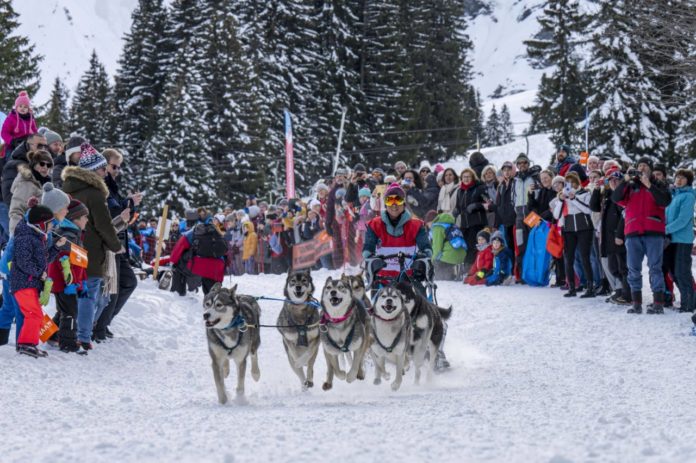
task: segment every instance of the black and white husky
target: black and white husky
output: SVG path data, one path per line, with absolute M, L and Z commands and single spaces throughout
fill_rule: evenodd
M 283 344 L 291 367 L 300 380 L 303 389 L 313 387 L 314 365 L 317 356 L 320 343 L 319 328 L 320 314 L 318 308 L 318 302 L 313 298 L 314 286 L 310 271 L 291 271 L 287 276 L 284 293 L 286 300 L 277 320 L 277 325 L 283 340 Z
M 367 290 L 363 276 L 363 272 L 356 275 L 341 275 L 341 279 L 349 282 L 353 290 L 353 297 L 363 302 L 366 308 L 371 308 L 371 302 L 367 294 Z
M 257 382 L 260 377 L 257 352 L 260 344 L 259 328 L 260 308 L 256 300 L 250 296 L 236 294 L 237 285 L 230 289 L 224 288 L 218 282 L 204 298 L 204 317 L 207 334 L 208 348 L 212 361 L 212 368 L 219 402 L 224 405 L 228 400 L 224 380 L 229 374 L 229 358 L 235 362 L 237 369 L 237 381 L 236 394 L 239 402 L 244 402 L 244 386 L 247 358 L 251 356 L 251 376 Z
M 411 337 L 411 322 L 409 313 L 406 307 L 401 293 L 392 286 L 381 288 L 375 298 L 371 314 L 371 330 L 373 341 L 370 348 L 371 356 L 375 365 L 375 374 L 374 385 L 380 384 L 382 379 L 389 380 L 390 376 L 386 369 L 386 361 L 396 364 L 395 378 L 390 387 L 395 391 L 399 389 L 408 360 Z
M 412 285 L 406 282 L 400 282 L 396 286 L 402 297 L 405 306 L 410 316 L 412 325 L 409 355 L 415 367 L 415 383 L 419 383 L 421 370 L 427 359 L 429 364 L 427 372 L 429 380 L 432 372 L 435 368 L 439 348 L 443 344 L 446 331 L 444 321 L 450 318 L 452 307 L 445 309 L 433 304 L 415 290 Z
M 362 302 L 354 298 L 352 287 L 349 282 L 341 279 L 333 279 L 329 276 L 324 286 L 321 299 L 321 339 L 327 364 L 327 378 L 322 387 L 326 391 L 332 388 L 334 375 L 340 379 L 344 379 L 349 383 L 357 379 L 364 379 L 363 360 L 369 346 L 370 336 L 366 310 Z M 343 353 L 351 366 L 347 372 L 340 368 L 339 358 Z

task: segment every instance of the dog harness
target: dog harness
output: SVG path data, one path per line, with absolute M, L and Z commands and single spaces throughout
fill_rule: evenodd
M 246 321 L 241 313 L 234 317 L 232 321 L 224 328 L 220 330 L 213 330 L 213 334 L 214 334 L 220 346 L 226 350 L 228 355 L 231 355 L 235 349 L 239 346 L 243 338 L 243 335 L 246 330 Z M 236 342 L 234 346 L 230 347 L 225 343 L 224 338 L 220 336 L 219 332 L 228 330 L 238 328 L 238 334 Z M 245 327 L 242 330 L 241 327 Z
M 308 346 L 307 332 L 310 328 L 310 323 L 315 316 L 316 312 L 311 313 L 307 318 L 303 324 L 297 324 L 288 310 L 287 315 L 289 320 L 291 324 L 290 327 L 296 328 L 298 335 L 298 346 Z M 315 327 L 314 324 L 311 327 Z
M 387 353 L 391 353 L 396 346 L 400 340 L 403 330 L 400 330 L 394 340 L 392 344 L 388 347 L 383 344 L 378 337 L 376 332 L 376 330 L 374 334 L 374 338 L 378 345 L 384 349 Z M 392 319 L 385 319 L 376 314 L 374 310 L 371 310 L 370 313 L 373 316 L 383 321 L 387 322 L 391 322 L 396 320 L 400 317 L 396 317 Z
M 343 317 L 331 318 L 325 310 L 322 314 L 322 318 L 320 324 L 324 326 L 325 332 L 328 341 L 331 346 L 345 353 L 348 352 L 353 339 L 355 330 L 357 323 L 354 323 L 343 345 L 339 346 L 331 337 L 328 332 L 328 330 L 325 326 L 328 324 L 337 324 L 345 321 L 352 315 L 354 307 L 351 307 Z

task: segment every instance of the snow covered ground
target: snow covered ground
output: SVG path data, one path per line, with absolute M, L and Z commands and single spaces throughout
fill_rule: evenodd
M 453 368 L 426 386 L 414 387 L 410 373 L 401 390 L 393 394 L 386 383 L 378 387 L 367 381 L 349 385 L 338 380 L 330 393 L 316 388 L 303 394 L 283 352 L 279 334 L 270 328 L 262 331 L 260 382 L 247 381 L 248 406 L 221 406 L 217 403 L 205 340 L 200 296 L 180 297 L 157 290 L 151 282 L 143 282 L 112 328 L 118 337 L 84 357 L 51 350 L 49 359 L 20 358 L 11 346 L 0 347 L 1 378 L 0 409 L 0 459 L 3 463 L 35 461 L 201 462 L 298 461 L 462 462 L 501 461 L 509 462 L 650 461 L 679 462 L 696 461 L 694 390 L 694 354 L 696 339 L 687 335 L 690 329 L 689 316 L 670 312 L 664 316 L 627 316 L 624 309 L 594 300 L 564 299 L 560 290 L 523 287 L 473 288 L 454 283 L 440 283 L 440 303 L 455 304 L 446 346 Z M 249 276 L 235 279 L 243 293 L 281 297 L 284 276 Z M 273 323 L 282 303 L 262 300 L 262 322 Z M 321 383 L 326 367 L 320 353 L 316 383 Z M 328 272 L 317 272 L 314 279 L 320 287 Z

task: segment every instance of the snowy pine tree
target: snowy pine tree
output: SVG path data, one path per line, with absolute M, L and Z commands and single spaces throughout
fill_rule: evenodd
M 583 118 L 585 110 L 585 93 L 580 60 L 577 56 L 576 49 L 578 45 L 577 31 L 585 31 L 588 20 L 585 15 L 581 14 L 577 0 L 548 0 L 538 20 L 541 27 L 535 38 L 525 42 L 529 59 L 534 67 L 543 68 L 553 65 L 553 70 L 550 75 L 543 73 L 534 105 L 523 109 L 532 116 L 529 133 L 550 132 L 552 141 L 556 144 L 571 144 L 577 141 L 580 135 L 579 123 Z
M 18 15 L 13 9 L 11 0 L 0 0 L 0 111 L 9 112 L 14 106 L 14 102 L 20 91 L 26 90 L 31 98 L 35 95 L 39 87 L 40 75 L 38 66 L 43 57 L 35 53 L 34 46 L 27 37 L 16 35 L 16 29 L 19 24 Z
M 56 77 L 49 101 L 45 112 L 40 119 L 41 125 L 48 127 L 55 132 L 61 135 L 65 138 L 69 135 L 70 131 L 69 110 L 69 92 L 58 76 Z
M 98 149 L 106 148 L 114 143 L 114 133 L 113 126 L 114 108 L 112 94 L 107 73 L 103 65 L 99 60 L 96 51 L 92 52 L 88 69 L 81 78 L 72 102 L 70 124 L 73 131 L 86 138 Z
M 485 128 L 485 136 L 483 141 L 483 145 L 488 146 L 498 146 L 503 144 L 504 134 L 501 125 L 501 120 L 495 105 L 495 103 L 491 109 Z
M 127 183 L 133 180 L 142 169 L 145 159 L 145 146 L 154 134 L 157 124 L 158 115 L 155 109 L 160 101 L 165 78 L 162 68 L 169 58 L 165 51 L 163 38 L 167 16 L 161 0 L 139 0 L 139 4 L 133 12 L 131 30 L 125 35 L 123 51 L 119 62 L 120 66 L 115 78 L 114 95 L 117 114 L 116 123 L 116 131 L 117 143 L 126 157 L 124 178 Z
M 503 104 L 500 112 L 499 119 L 499 131 L 501 134 L 501 144 L 506 144 L 514 141 L 514 127 L 511 118 L 510 114 L 509 109 L 506 104 Z
M 593 60 L 589 64 L 592 86 L 588 101 L 590 109 L 590 139 L 591 153 L 597 155 L 618 156 L 635 159 L 643 155 L 661 156 L 667 150 L 667 136 L 662 127 L 667 118 L 659 90 L 649 76 L 653 71 L 640 60 L 640 45 L 634 41 L 637 25 L 632 18 L 631 7 L 626 0 L 603 0 L 593 28 L 592 47 Z

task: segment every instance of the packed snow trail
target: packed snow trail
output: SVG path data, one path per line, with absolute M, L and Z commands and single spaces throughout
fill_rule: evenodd
M 436 461 L 459 462 L 696 461 L 694 390 L 694 358 L 696 339 L 687 335 L 690 329 L 689 314 L 668 313 L 663 316 L 628 316 L 624 307 L 611 306 L 596 300 L 564 299 L 558 289 L 521 287 L 468 287 L 455 283 L 440 283 L 438 297 L 442 305 L 455 304 L 445 348 L 453 368 L 426 386 L 414 387 L 412 370 L 399 391 L 393 394 L 388 385 L 372 386 L 372 367 L 368 367 L 368 380 L 351 384 L 336 380 L 332 392 L 320 391 L 326 370 L 322 352 L 318 357 L 314 389 L 302 394 L 298 378 L 290 370 L 279 334 L 273 329 L 262 330 L 260 352 L 261 381 L 255 384 L 248 375 L 246 385 L 249 405 L 218 406 L 204 333 L 200 295 L 181 297 L 157 290 L 152 282 L 142 282 L 112 327 L 117 338 L 82 357 L 51 349 L 48 360 L 17 356 L 12 346 L 0 347 L 2 369 L 0 401 L 0 460 L 4 463 L 48 460 L 56 463 L 80 460 L 132 462 L 362 461 L 399 462 Z M 235 278 L 240 293 L 281 297 L 284 276 L 263 275 Z M 262 323 L 273 324 L 283 303 L 261 300 Z M 330 272 L 315 272 L 316 297 Z M 234 394 L 234 372 L 227 381 L 228 393 Z

